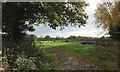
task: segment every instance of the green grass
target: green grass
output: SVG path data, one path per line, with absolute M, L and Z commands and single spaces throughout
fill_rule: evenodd
M 59 41 L 55 42 L 51 41 L 47 42 L 49 41 L 44 41 L 43 44 L 46 48 L 55 47 L 60 47 L 61 46 L 71 44 L 68 42 L 63 42 Z
M 41 44 L 39 40 L 37 43 L 36 41 L 36 45 L 38 46 L 42 46 L 41 45 L 45 47 L 46 48 L 57 48 L 64 51 L 66 50 L 70 52 L 80 54 L 81 56 L 89 61 L 90 61 L 97 65 L 103 69 L 108 70 L 116 70 L 117 68 L 117 46 L 112 46 L 106 47 L 98 45 L 91 45 L 85 44 L 81 44 L 78 42 L 69 42 L 55 41 L 56 42 L 52 41 L 42 41 L 42 42 Z
M 95 48 L 91 49 L 89 54 L 88 55 L 89 60 L 91 61 L 102 68 L 106 69 L 106 70 L 110 69 L 111 70 L 117 70 L 118 69 L 117 65 L 118 65 L 117 61 L 118 59 L 117 54 L 118 56 L 118 50 L 117 46 L 111 46 L 107 47 L 101 46 L 96 46 Z
M 50 62 L 52 61 L 54 57 L 46 51 L 43 50 L 44 56 L 43 55 L 44 59 L 43 63 L 44 69 L 45 70 L 50 70 L 54 67 L 53 66 Z
M 36 51 L 40 51 L 38 50 L 42 51 L 39 53 L 41 53 L 43 57 L 41 57 L 42 61 L 42 63 L 41 63 L 44 71 L 45 70 L 51 70 L 53 67 L 51 63 L 51 61 L 52 61 L 54 57 L 49 53 L 46 51 L 45 51 L 43 43 L 39 42 L 40 41 L 35 41 L 34 43 L 33 41 L 33 46 L 34 44 L 35 48 L 39 49 Z

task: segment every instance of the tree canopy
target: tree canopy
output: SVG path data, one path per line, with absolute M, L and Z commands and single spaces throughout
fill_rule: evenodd
M 5 31 L 6 35 L 3 37 L 7 36 L 8 39 L 12 38 L 12 40 L 17 41 L 22 37 L 23 37 L 26 31 L 33 31 L 35 30 L 33 25 L 45 24 L 49 26 L 51 28 L 55 29 L 59 26 L 62 28 L 60 29 L 64 29 L 65 26 L 70 26 L 68 25 L 75 26 L 79 26 L 86 24 L 86 21 L 88 17 L 85 12 L 85 7 L 88 5 L 84 2 L 53 2 L 5 2 L 4 4 L 3 2 L 2 9 L 3 16 L 2 20 L 3 24 L 2 28 L 4 33 Z
M 120 16 L 119 12 L 120 12 L 118 8 L 120 8 L 120 4 L 119 6 L 120 2 L 105 2 L 103 3 L 98 5 L 95 15 L 96 20 L 95 20 L 97 25 L 99 26 L 97 27 L 102 27 L 104 29 L 109 31 L 110 37 L 116 40 L 120 40 L 119 35 L 120 37 L 120 23 L 119 25 L 120 21 L 119 23 L 120 19 L 120 18 L 119 14 Z

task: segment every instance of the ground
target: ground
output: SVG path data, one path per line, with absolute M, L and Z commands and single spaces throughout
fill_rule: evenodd
M 55 60 L 51 63 L 54 65 L 53 68 L 55 70 L 100 70 L 100 68 L 99 67 L 94 65 L 93 63 L 89 62 L 84 59 L 78 54 L 74 54 L 70 52 L 66 51 L 62 51 L 57 48 L 48 48 L 50 49 L 46 49 L 55 57 Z

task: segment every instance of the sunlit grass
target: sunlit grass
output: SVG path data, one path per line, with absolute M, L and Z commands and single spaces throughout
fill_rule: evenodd
M 57 42 L 59 41 L 55 42 L 51 41 L 50 42 L 46 41 L 42 43 L 44 44 L 43 45 L 48 48 L 53 47 L 57 47 L 67 45 L 72 44 L 69 42 Z

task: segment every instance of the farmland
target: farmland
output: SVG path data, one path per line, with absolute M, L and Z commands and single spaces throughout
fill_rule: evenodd
M 117 46 L 112 45 L 110 46 L 104 47 L 106 46 L 91 44 L 80 44 L 82 43 L 75 41 L 77 42 L 73 41 L 75 42 L 69 42 L 71 41 L 67 42 L 58 40 L 54 41 L 38 41 L 34 42 L 34 45 L 39 48 L 41 48 L 49 55 L 51 55 L 53 64 L 53 62 L 55 66 L 57 66 L 55 62 L 56 60 L 58 61 L 62 58 L 58 56 L 62 54 L 64 56 L 63 59 L 69 60 L 69 58 L 66 58 L 68 57 L 64 55 L 67 53 L 69 54 L 67 55 L 72 55 L 74 58 L 77 54 L 78 56 L 78 58 L 82 58 L 84 61 L 92 63 L 96 66 L 100 68 L 98 69 L 107 70 L 116 70 L 118 69 L 117 64 L 117 58 L 118 60 L 117 55 L 118 51 Z

